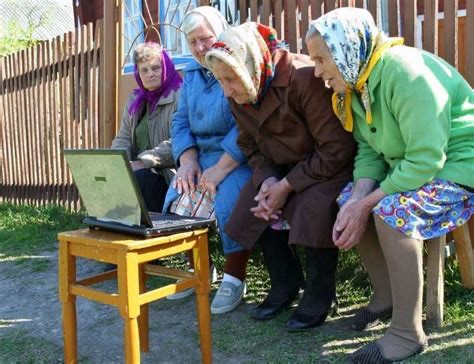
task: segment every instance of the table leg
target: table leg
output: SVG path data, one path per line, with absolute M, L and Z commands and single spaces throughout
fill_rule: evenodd
M 118 252 L 118 281 L 119 309 L 120 313 L 124 320 L 124 327 L 125 351 L 126 363 L 140 364 L 140 342 L 138 324 L 138 317 L 140 314 L 140 307 L 138 302 L 139 290 L 139 273 L 137 253 Z
M 70 293 L 70 285 L 76 282 L 76 257 L 71 255 L 69 249 L 69 242 L 65 241 L 60 241 L 59 248 L 59 270 L 58 274 L 59 278 L 59 296 L 62 306 L 62 320 L 64 343 L 64 363 L 77 363 L 77 330 L 76 307 L 76 297 Z
M 138 317 L 138 321 L 140 337 L 140 348 L 142 352 L 148 352 L 149 350 L 149 316 L 148 304 L 140 305 L 140 316 Z M 139 292 L 142 293 L 146 292 L 146 278 L 147 278 L 144 267 L 145 267 L 145 264 L 140 264 L 139 271 L 139 277 L 140 281 L 139 286 Z
M 76 313 L 75 296 L 65 303 L 64 301 L 62 305 L 63 315 L 63 323 L 64 345 L 64 363 L 77 363 L 77 328 Z
M 136 318 L 124 318 L 124 327 L 125 349 L 126 363 L 129 364 L 129 363 L 138 364 L 140 363 L 140 343 L 138 323 L 138 319 Z
M 193 249 L 193 254 L 195 271 L 200 281 L 200 285 L 196 289 L 197 311 L 199 326 L 200 342 L 202 358 L 202 362 L 206 364 L 212 362 L 212 342 L 211 317 L 209 299 L 210 284 L 209 283 L 209 265 L 208 246 L 207 233 L 198 236 L 196 248 Z

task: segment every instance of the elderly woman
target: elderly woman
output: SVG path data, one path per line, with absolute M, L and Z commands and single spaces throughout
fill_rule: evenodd
M 170 130 L 171 118 L 176 108 L 179 95 L 179 90 L 182 80 L 166 52 L 156 43 L 145 43 L 137 46 L 133 52 L 134 75 L 139 88 L 135 89 L 129 97 L 123 114 L 119 131 L 112 143 L 112 148 L 126 149 L 127 154 L 148 210 L 158 212 L 162 210 L 163 204 L 168 186 L 173 176 L 173 172 L 169 169 L 174 167 L 170 143 Z
M 238 305 L 244 295 L 246 270 L 249 252 L 224 233 L 223 229 L 237 200 L 240 190 L 250 177 L 250 169 L 246 165 L 246 158 L 236 143 L 238 132 L 228 103 L 218 83 L 204 64 L 205 55 L 220 33 L 228 27 L 226 20 L 215 8 L 204 6 L 193 10 L 186 15 L 181 26 L 194 59 L 185 69 L 184 83 L 177 111 L 172 120 L 172 145 L 173 155 L 178 167 L 177 174 L 168 193 L 165 204 L 165 208 L 183 192 L 189 194 L 198 186 L 208 190 L 214 198 L 215 213 L 226 260 L 222 282 L 211 305 L 211 313 L 219 314 L 231 311 Z M 167 298 L 179 298 L 175 295 Z
M 403 39 L 387 38 L 375 25 L 370 13 L 361 9 L 340 8 L 312 22 L 306 40 L 311 58 L 316 62 L 315 77 L 321 78 L 334 89 L 334 109 L 346 129 L 353 132 L 359 146 L 355 164 L 354 183 L 345 188 L 340 197 L 341 208 L 334 226 L 333 237 L 338 248 L 348 249 L 356 245 L 372 282 L 374 294 L 368 306 L 356 314 L 352 325 L 355 330 L 362 330 L 381 317 L 392 315 L 391 325 L 382 338 L 361 348 L 350 356 L 353 361 L 363 363 L 382 363 L 401 360 L 421 352 L 428 344 L 422 325 L 422 240 L 437 237 L 466 222 L 474 211 L 474 93 L 470 86 L 454 68 L 439 58 L 427 52 L 402 45 Z M 378 239 L 362 237 L 370 215 L 374 218 Z
M 303 297 L 287 323 L 288 331 L 306 330 L 321 325 L 325 320 L 335 299 L 335 276 L 338 254 L 331 237 L 331 229 L 337 213 L 336 197 L 351 178 L 353 156 L 355 152 L 355 143 L 350 133 L 345 132 L 331 109 L 331 94 L 322 81 L 315 83 L 311 80 L 314 70 L 310 57 L 289 53 L 277 38 L 273 29 L 254 23 L 247 23 L 223 32 L 206 56 L 207 63 L 229 98 L 240 132 L 238 143 L 247 156 L 253 171 L 252 178 L 244 188 L 226 227 L 227 234 L 248 249 L 252 248 L 260 237 L 264 260 L 270 275 L 271 289 L 264 301 L 256 307 L 251 317 L 261 320 L 271 319 L 292 303 L 303 283 L 303 273 L 292 245 L 304 245 L 306 256 L 306 283 Z M 290 230 L 281 230 L 283 222 L 289 223 Z

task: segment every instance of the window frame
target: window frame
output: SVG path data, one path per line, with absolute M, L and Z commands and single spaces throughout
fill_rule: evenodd
M 130 50 L 134 44 L 126 45 L 126 43 L 131 42 L 127 39 L 133 40 L 138 34 L 142 33 L 137 39 L 137 43 L 142 43 L 145 39 L 144 31 L 145 27 L 142 20 L 143 8 L 142 1 L 130 0 L 123 0 L 123 12 L 124 16 L 122 28 L 123 49 L 122 50 L 121 61 L 124 65 L 121 71 L 124 74 L 133 73 L 134 67 L 132 57 L 132 53 Z M 125 62 L 127 54 L 130 58 L 129 62 Z M 131 15 L 126 9 L 127 7 L 132 13 Z M 136 28 L 134 27 L 138 24 L 138 33 Z

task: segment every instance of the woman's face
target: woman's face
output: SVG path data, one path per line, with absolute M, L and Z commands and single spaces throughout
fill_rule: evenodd
M 194 58 L 198 60 L 200 64 L 205 64 L 205 56 L 207 52 L 216 41 L 216 37 L 212 31 L 207 27 L 205 23 L 203 23 L 192 31 L 188 33 L 186 37 L 189 47 Z
M 161 57 L 156 57 L 140 62 L 137 65 L 139 75 L 144 87 L 148 90 L 151 91 L 158 89 L 161 85 L 162 69 L 161 61 Z
M 309 54 L 311 58 L 315 63 L 315 69 L 314 73 L 315 77 L 323 79 L 327 85 L 331 87 L 336 93 L 343 94 L 346 90 L 346 83 L 341 72 L 339 70 L 326 43 L 321 36 L 314 36 L 306 40 Z
M 214 59 L 210 65 L 212 71 L 215 77 L 219 82 L 223 90 L 226 97 L 230 97 L 238 104 L 245 104 L 250 102 L 249 96 L 247 92 L 244 87 L 243 83 L 234 71 L 228 65 L 221 61 Z

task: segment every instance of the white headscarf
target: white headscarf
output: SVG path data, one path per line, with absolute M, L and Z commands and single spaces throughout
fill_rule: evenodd
M 183 24 L 189 16 L 196 15 L 196 14 L 203 18 L 203 21 L 211 31 L 212 31 L 216 38 L 224 31 L 229 28 L 229 24 L 225 18 L 216 8 L 209 6 L 200 6 L 189 11 L 184 17 Z M 196 59 L 197 62 L 202 66 L 208 68 L 204 65 Z
M 189 11 L 184 17 L 183 22 L 186 18 L 192 14 L 198 14 L 202 16 L 208 24 L 207 24 L 209 28 L 214 34 L 217 37 L 225 30 L 229 28 L 229 24 L 225 18 L 216 8 L 209 6 L 200 6 Z

